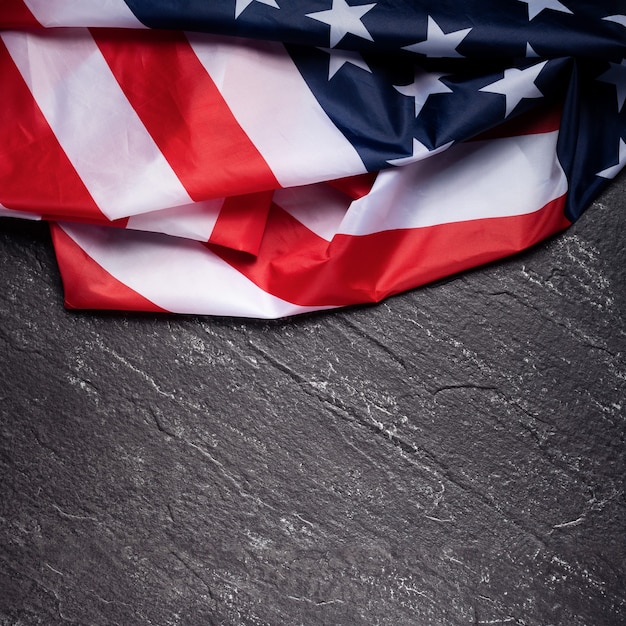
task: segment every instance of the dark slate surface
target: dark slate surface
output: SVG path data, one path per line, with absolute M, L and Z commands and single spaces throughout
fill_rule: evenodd
M 625 368 L 626 255 L 624 249 L 626 178 L 622 178 L 569 232 L 515 258 L 389 300 L 381 305 L 274 322 L 70 312 L 63 310 L 60 283 L 45 225 L 2 221 L 0 234 L 1 396 L 0 485 L 0 625 L 101 625 L 270 624 L 610 626 L 626 623 Z

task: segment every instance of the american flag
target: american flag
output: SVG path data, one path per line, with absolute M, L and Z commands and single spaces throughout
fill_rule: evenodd
M 570 225 L 626 163 L 626 12 L 625 0 L 408 0 L 367 2 L 360 0 L 80 0 L 2 0 L 0 7 L 0 71 L 2 78 L 2 119 L 0 125 L 0 215 L 49 220 L 68 307 L 140 310 L 268 318 L 379 300 L 396 293 L 522 250 Z

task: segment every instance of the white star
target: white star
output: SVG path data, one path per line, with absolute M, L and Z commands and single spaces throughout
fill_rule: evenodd
M 372 71 L 359 53 L 350 51 L 320 48 L 318 49 L 330 55 L 329 62 L 329 68 L 328 81 L 346 64 L 350 64 L 360 68 L 372 74 Z
M 610 62 L 611 68 L 597 78 L 600 81 L 615 85 L 617 93 L 618 105 L 618 109 L 620 112 L 626 101 L 626 58 L 619 64 Z
M 609 16 L 602 18 L 604 20 L 613 22 L 621 25 L 626 27 L 626 15 L 612 15 L 614 16 Z
M 540 55 L 533 49 L 531 45 L 527 41 L 526 50 L 526 58 L 538 58 Z
M 259 2 L 278 9 L 280 8 L 275 0 L 236 0 L 235 13 L 235 19 L 237 19 L 242 12 L 254 1 Z
M 437 148 L 429 151 L 429 149 L 415 138 L 413 138 L 412 155 L 396 159 L 389 160 L 387 161 L 390 165 L 401 166 L 413 163 L 422 160 L 427 157 L 440 153 L 449 148 L 454 142 L 452 141 Z
M 428 16 L 427 35 L 427 40 L 402 48 L 406 50 L 423 54 L 429 57 L 441 58 L 462 57 L 462 55 L 456 52 L 456 49 L 472 29 L 470 28 L 455 31 L 445 34 L 431 16 Z
M 332 0 L 332 9 L 308 14 L 306 16 L 329 25 L 330 27 L 330 47 L 332 48 L 336 46 L 346 34 L 351 34 L 372 41 L 374 40 L 360 19 L 377 4 L 376 3 L 354 6 L 349 6 L 345 0 Z
M 566 13 L 573 14 L 570 10 L 557 0 L 518 0 L 526 3 L 528 6 L 529 21 L 531 20 L 544 10 L 549 9 Z
M 596 174 L 599 176 L 609 179 L 613 179 L 621 170 L 626 164 L 626 142 L 622 139 L 620 139 L 619 150 L 618 162 L 617 164 L 602 171 Z
M 413 83 L 408 85 L 400 86 L 394 85 L 394 88 L 400 93 L 406 96 L 415 98 L 415 117 L 417 117 L 429 96 L 433 94 L 452 93 L 452 89 L 448 87 L 439 80 L 445 74 L 426 72 L 416 68 Z
M 523 98 L 538 98 L 543 97 L 543 93 L 537 88 L 534 82 L 548 61 L 545 61 L 522 70 L 515 68 L 505 69 L 503 78 L 480 89 L 479 91 L 504 95 L 506 99 L 506 110 L 505 117 L 509 115 L 520 102 Z

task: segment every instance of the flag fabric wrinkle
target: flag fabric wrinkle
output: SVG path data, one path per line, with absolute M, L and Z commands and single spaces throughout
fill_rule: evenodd
M 626 9 L 621 0 L 544 2 L 537 0 L 423 0 L 414 3 L 350 0 L 228 0 L 218 3 L 153 0 L 5 0 L 0 7 L 0 72 L 3 78 L 3 118 L 0 124 L 0 216 L 49 220 L 68 307 L 274 318 L 378 300 L 522 250 L 570 226 L 626 164 Z

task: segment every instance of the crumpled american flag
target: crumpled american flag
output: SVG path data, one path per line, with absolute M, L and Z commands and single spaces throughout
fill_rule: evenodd
M 377 0 L 185 0 L 1 0 L 0 5 L 0 74 L 3 80 L 0 131 L 0 215 L 49 220 L 68 307 L 156 311 L 270 318 L 373 301 L 524 249 L 570 225 L 626 162 L 626 5 L 623 0 Z

